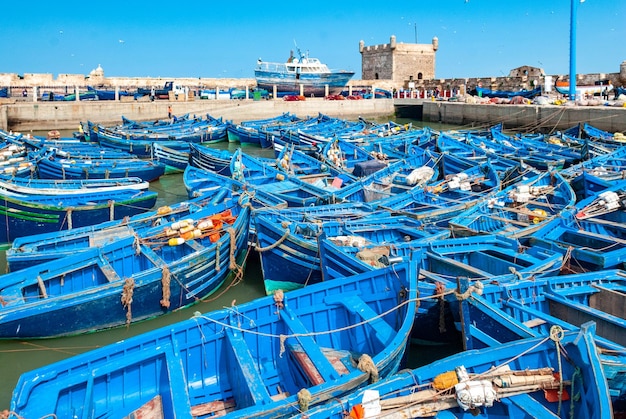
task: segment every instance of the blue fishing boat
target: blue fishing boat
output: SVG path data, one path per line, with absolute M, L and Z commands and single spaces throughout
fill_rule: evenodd
M 571 180 L 585 173 L 611 181 L 626 179 L 626 147 L 621 147 L 611 151 L 591 158 L 562 170 L 561 174 L 569 180 Z
M 242 145 L 256 145 L 264 148 L 268 148 L 272 146 L 272 136 L 277 135 L 279 130 L 291 124 L 301 121 L 296 115 L 288 112 L 274 117 L 264 119 L 250 120 L 243 121 L 239 124 L 229 123 L 227 127 L 228 142 L 238 142 Z
M 564 268 L 571 272 L 583 272 L 614 268 L 623 268 L 626 261 L 626 225 L 619 223 L 604 223 L 593 218 L 578 219 L 571 213 L 563 213 L 561 217 L 556 218 L 528 237 L 529 244 L 533 246 L 540 246 L 562 253 L 564 257 Z
M 454 157 L 458 160 L 461 167 L 466 168 L 468 162 L 478 164 L 488 161 L 497 171 L 502 181 L 502 187 L 505 188 L 519 181 L 525 175 L 534 170 L 529 167 L 521 161 L 507 158 L 490 151 L 467 143 L 458 138 L 450 133 L 440 133 L 436 139 L 436 149 L 442 155 L 446 155 L 447 160 L 446 164 L 452 164 Z
M 130 159 L 70 159 L 57 156 L 55 153 L 48 153 L 37 162 L 37 170 L 40 178 L 51 179 L 109 179 L 116 178 L 137 177 L 149 182 L 156 180 L 165 173 L 165 165 L 157 162 L 141 160 L 136 158 Z
M 298 150 L 294 144 L 286 144 L 278 154 L 276 160 L 276 168 L 280 171 L 284 172 L 289 175 L 297 177 L 309 183 L 318 184 L 323 187 L 332 187 L 339 189 L 347 185 L 354 183 L 357 179 L 353 174 L 336 166 L 328 161 L 323 161 Z
M 118 99 L 125 96 L 130 96 L 134 95 L 126 90 L 114 89 L 95 88 L 91 86 L 87 86 L 87 91 L 94 93 L 98 100 L 116 100 L 116 95 Z
M 478 203 L 448 221 L 454 235 L 500 234 L 512 237 L 521 237 L 529 235 L 540 229 L 544 223 L 558 217 L 564 210 L 572 208 L 576 202 L 576 195 L 570 184 L 556 171 L 548 171 L 523 180 Z
M 139 190 L 133 188 L 109 190 L 102 188 L 92 191 L 86 190 L 73 193 L 36 194 L 16 192 L 5 189 L 0 190 L 0 243 L 7 244 L 19 237 L 30 235 L 36 232 L 48 232 L 66 230 L 111 220 L 119 219 L 147 211 L 155 205 L 158 194 L 147 189 Z
M 581 160 L 586 158 L 584 151 L 580 150 L 576 150 L 564 145 L 545 142 L 535 138 L 531 135 L 518 135 L 520 134 L 510 135 L 504 134 L 502 124 L 490 128 L 491 139 L 505 146 L 511 146 L 521 150 L 526 150 L 530 155 L 535 154 L 539 154 L 545 156 L 546 160 L 550 159 L 557 160 L 563 160 L 563 166 L 566 167 L 579 163 Z
M 136 177 L 112 179 L 44 179 L 14 176 L 4 174 L 0 174 L 0 190 L 4 190 L 27 195 L 62 195 L 81 194 L 99 192 L 114 192 L 120 190 L 126 190 L 147 191 L 150 183 Z
M 266 62 L 259 59 L 255 68 L 255 75 L 257 86 L 272 92 L 275 88 L 278 97 L 285 95 L 298 95 L 323 97 L 328 94 L 340 94 L 354 74 L 352 71 L 338 70 L 332 70 L 318 59 L 309 57 L 307 53 L 302 53 L 298 47 L 297 56 L 292 53 L 285 63 Z
M 285 200 L 274 195 L 261 190 L 250 189 L 246 184 L 232 178 L 223 176 L 214 172 L 190 166 L 188 166 L 183 173 L 183 182 L 187 191 L 189 198 L 193 198 L 218 195 L 229 191 L 237 196 L 246 196 L 249 200 L 249 204 L 255 209 L 272 208 L 276 210 L 287 208 L 288 204 Z
M 619 402 L 626 394 L 626 352 L 624 336 L 624 312 L 625 272 L 620 270 L 602 270 L 594 272 L 542 277 L 536 280 L 497 285 L 489 284 L 479 289 L 461 279 L 458 290 L 464 297 L 460 300 L 449 299 L 453 305 L 461 304 L 461 310 L 452 311 L 463 315 L 462 325 L 464 347 L 472 348 L 496 347 L 504 343 L 532 337 L 551 336 L 554 327 L 567 331 L 575 331 L 584 327 L 584 322 L 593 321 L 597 326 L 596 346 L 609 387 L 612 400 Z
M 510 99 L 517 96 L 522 97 L 528 99 L 532 99 L 542 94 L 542 87 L 537 87 L 530 90 L 525 89 L 514 91 L 494 90 L 477 86 L 469 92 L 471 95 L 483 97 L 498 98 L 505 98 Z
M 187 143 L 187 148 L 182 147 L 178 149 L 171 148 L 160 142 L 153 142 L 151 149 L 151 160 L 162 164 L 166 166 L 166 172 L 170 173 L 175 172 L 182 172 L 188 165 L 190 157 L 189 147 L 191 143 Z
M 343 170 L 350 172 L 356 177 L 364 177 L 373 173 L 387 166 L 388 161 L 378 159 L 375 154 L 371 153 L 357 144 L 339 139 L 335 139 L 324 144 L 321 148 L 321 154 L 324 160 Z
M 447 289 L 456 287 L 456 277 L 463 277 L 478 281 L 504 283 L 544 276 L 559 271 L 563 258 L 562 254 L 541 248 L 524 248 L 518 240 L 498 235 L 485 235 L 468 237 L 440 239 L 423 243 L 419 256 L 421 260 L 421 276 L 424 281 L 442 283 Z M 415 257 L 415 246 L 410 243 L 386 243 L 372 244 L 356 241 L 347 241 L 340 237 L 334 237 L 321 233 L 318 239 L 322 271 L 324 280 L 375 269 Z
M 33 234 L 18 238 L 11 243 L 11 247 L 5 253 L 8 270 L 12 272 L 45 262 L 58 259 L 66 256 L 75 255 L 92 247 L 102 247 L 120 238 L 129 236 L 142 237 L 154 227 L 182 220 L 194 220 L 200 217 L 197 213 L 206 207 L 215 205 L 228 200 L 241 198 L 226 188 L 209 192 L 192 199 L 171 205 L 161 206 L 157 209 L 144 212 L 125 218 L 67 230 Z
M 406 215 L 420 221 L 425 224 L 435 224 L 446 227 L 449 219 L 470 208 L 479 201 L 498 192 L 501 188 L 501 180 L 495 168 L 488 162 L 477 165 L 472 165 L 454 174 L 447 175 L 445 179 L 422 186 L 414 187 L 404 192 L 376 201 L 376 206 L 394 213 Z M 448 156 L 442 154 L 442 158 Z
M 189 165 L 229 177 L 231 176 L 230 165 L 233 153 L 228 150 L 217 149 L 200 144 L 190 143 Z
M 504 418 L 611 418 L 612 414 L 609 391 L 595 346 L 595 326 L 589 322 L 579 331 L 563 333 L 555 328 L 555 338 L 542 337 L 520 340 L 495 347 L 466 351 L 411 370 L 406 370 L 332 401 L 312 408 L 293 417 L 300 419 L 378 418 L 393 419 L 425 417 L 506 419 Z
M 276 196 L 286 201 L 290 207 L 302 207 L 326 204 L 334 200 L 333 191 L 322 188 L 280 171 L 275 167 L 271 167 L 275 160 L 270 164 L 265 161 L 246 154 L 239 148 L 233 154 L 230 169 L 233 178 L 245 184 L 249 192 L 262 191 Z
M 281 210 L 270 209 L 254 211 L 252 221 L 256 234 L 256 249 L 259 253 L 266 292 L 270 294 L 277 289 L 290 290 L 322 281 L 320 253 L 318 246 L 318 238 L 322 233 L 348 241 L 372 244 L 410 243 L 417 246 L 449 236 L 449 230 L 427 227 L 409 218 L 401 216 L 393 216 L 384 212 L 375 212 L 364 204 L 350 203 Z
M 541 171 L 552 170 L 561 170 L 566 164 L 566 158 L 559 153 L 537 150 L 525 146 L 523 142 L 511 143 L 500 142 L 492 138 L 490 134 L 485 135 L 469 132 L 464 135 L 463 139 L 469 144 L 473 145 L 474 147 L 484 149 L 488 154 L 502 157 L 523 163 Z
M 10 273 L 0 280 L 0 296 L 4 302 L 0 310 L 0 338 L 39 338 L 64 336 L 112 328 L 164 314 L 195 303 L 214 292 L 231 275 L 243 275 L 242 261 L 247 248 L 250 208 L 235 200 L 205 208 L 195 214 L 203 217 L 160 225 L 144 232 L 143 236 L 123 235 L 103 247 L 91 247 L 76 254 Z
M 438 180 L 441 174 L 436 153 L 420 149 L 421 151 L 408 157 L 389 164 L 385 164 L 357 181 L 341 189 L 334 194 L 338 201 L 365 202 L 373 204 L 408 191 L 413 188 L 423 186 Z
M 243 304 L 197 315 L 188 320 L 155 330 L 22 374 L 14 390 L 10 410 L 21 417 L 42 417 L 46 415 L 93 417 L 115 416 L 124 417 L 146 417 L 158 413 L 161 417 L 192 418 L 225 415 L 235 418 L 286 418 L 314 406 L 344 395 L 361 386 L 396 373 L 406 349 L 408 334 L 414 320 L 418 268 L 414 265 L 405 265 L 323 283 L 286 293 L 278 293 Z

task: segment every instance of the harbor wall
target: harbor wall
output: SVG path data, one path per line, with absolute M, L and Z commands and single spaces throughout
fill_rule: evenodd
M 80 122 L 90 121 L 106 125 L 115 125 L 121 123 L 121 116 L 134 120 L 145 121 L 167 118 L 167 107 L 171 104 L 174 115 L 194 114 L 200 116 L 210 115 L 235 122 L 272 117 L 288 112 L 304 117 L 321 114 L 353 120 L 359 118 L 383 120 L 397 116 L 428 122 L 467 126 L 488 125 L 502 122 L 506 128 L 533 131 L 563 130 L 582 122 L 587 122 L 601 129 L 612 132 L 626 132 L 626 108 L 609 106 L 577 106 L 486 104 L 469 104 L 457 102 L 410 99 L 381 99 L 332 101 L 313 97 L 304 101 L 262 100 L 246 100 L 134 101 L 29 102 L 0 103 L 0 128 L 20 132 L 50 130 L 77 130 Z
M 581 122 L 586 122 L 600 129 L 611 132 L 626 132 L 626 107 L 594 106 L 523 105 L 481 104 L 469 104 L 453 102 L 437 102 L 423 101 L 422 118 L 423 122 L 439 122 L 449 124 L 466 126 L 479 125 L 485 126 L 503 122 L 505 128 L 539 132 L 567 129 Z
M 80 122 L 90 121 L 106 125 L 115 125 L 121 123 L 121 116 L 134 120 L 147 121 L 167 118 L 169 104 L 174 115 L 194 114 L 203 117 L 208 114 L 238 123 L 245 120 L 260 119 L 276 116 L 286 112 L 294 113 L 299 117 L 316 116 L 320 113 L 339 118 L 354 119 L 361 117 L 369 119 L 382 118 L 392 118 L 394 114 L 393 101 L 376 99 L 352 101 L 331 101 L 320 98 L 314 98 L 302 101 L 264 100 L 183 100 L 175 101 L 161 100 L 152 102 L 148 101 L 127 101 L 33 102 L 20 102 L 0 104 L 0 128 L 17 132 L 26 132 L 30 130 L 77 130 Z

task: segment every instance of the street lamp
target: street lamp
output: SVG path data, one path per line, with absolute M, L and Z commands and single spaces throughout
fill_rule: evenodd
M 576 28 L 577 16 L 578 2 L 582 3 L 586 0 L 571 0 L 570 32 L 570 65 L 569 96 L 570 100 L 575 100 L 576 94 Z

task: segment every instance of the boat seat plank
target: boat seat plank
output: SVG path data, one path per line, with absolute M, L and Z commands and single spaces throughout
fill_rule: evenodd
M 229 357 L 229 361 L 230 368 L 238 367 L 238 372 L 242 374 L 243 379 L 231 384 L 236 391 L 235 398 L 237 401 L 237 395 L 242 396 L 247 399 L 252 400 L 254 405 L 268 404 L 272 403 L 272 399 L 264 383 L 264 380 L 252 355 L 241 333 L 230 328 L 225 328 L 225 336 L 229 343 L 228 347 L 232 350 L 233 356 Z M 247 384 L 247 392 L 245 392 L 238 386 Z
M 357 315 L 366 322 L 376 331 L 376 335 L 380 342 L 386 345 L 392 341 L 396 335 L 396 331 L 368 305 L 357 295 L 352 295 L 340 294 L 342 295 L 328 296 L 324 299 L 327 304 L 339 304 L 343 306 L 349 311 Z
M 295 336 L 302 347 L 303 351 L 314 365 L 323 381 L 328 382 L 340 378 L 340 376 L 312 336 L 306 336 L 310 333 L 286 304 L 283 308 L 281 318 L 287 325 L 292 332 L 298 336 Z M 312 374 L 307 374 L 312 381 L 318 381 L 313 379 Z
M 230 412 L 234 411 L 236 405 L 235 404 L 234 400 L 230 399 L 225 401 L 214 401 L 192 406 L 191 411 L 191 415 L 194 417 L 208 416 L 211 415 L 210 417 L 219 417 L 227 415 Z
M 527 412 L 531 417 L 540 418 L 538 417 L 546 418 L 551 417 L 558 418 L 558 416 L 551 411 L 537 400 L 528 394 L 520 394 L 513 396 L 507 397 L 507 401 L 512 403 L 518 405 L 522 411 Z
M 474 274 L 476 278 L 481 279 L 487 279 L 493 276 L 490 273 L 478 268 L 476 268 L 466 263 L 459 261 L 453 259 L 445 256 L 441 256 L 431 252 L 429 256 L 434 259 L 438 259 L 444 264 L 455 266 L 456 268 L 466 272 Z
M 192 248 L 195 251 L 201 251 L 205 249 L 205 247 L 200 244 L 197 240 L 189 240 L 185 241 L 185 244 Z
M 110 283 L 117 282 L 121 281 L 121 279 L 115 270 L 105 258 L 101 257 L 98 260 L 98 264 L 102 272 Z
M 553 290 L 553 293 L 566 297 L 578 295 L 585 295 L 598 293 L 601 291 L 590 284 L 586 285 L 573 286 L 564 288 L 560 288 Z
M 142 244 L 141 247 L 141 251 L 144 256 L 152 262 L 155 266 L 159 267 L 163 267 L 167 265 L 162 259 L 162 258 L 157 255 L 151 248 L 147 246 Z

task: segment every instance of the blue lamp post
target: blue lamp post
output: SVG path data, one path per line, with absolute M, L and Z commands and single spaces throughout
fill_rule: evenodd
M 586 0 L 571 0 L 570 33 L 570 69 L 569 92 L 569 96 L 570 100 L 575 100 L 576 96 L 576 34 L 577 14 L 578 4 L 583 2 Z

